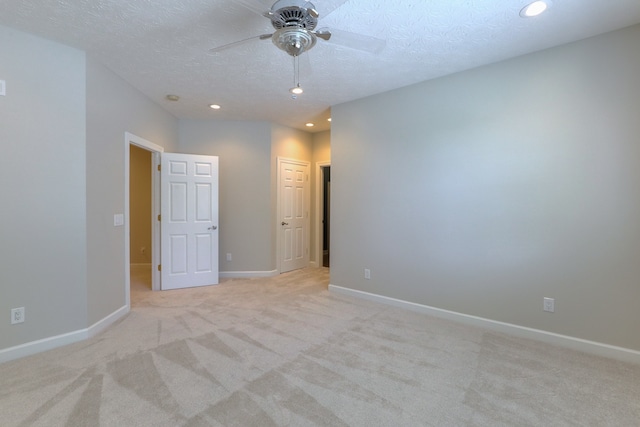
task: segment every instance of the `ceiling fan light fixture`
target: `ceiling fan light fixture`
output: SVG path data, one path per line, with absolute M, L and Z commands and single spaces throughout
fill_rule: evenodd
M 529 4 L 522 8 L 520 12 L 520 16 L 524 18 L 528 18 L 537 16 L 541 14 L 548 9 L 549 5 L 549 1 L 545 1 L 539 0 L 540 1 L 535 1 Z
M 293 27 L 283 28 L 276 31 L 272 36 L 272 41 L 275 46 L 292 56 L 297 56 L 311 49 L 315 45 L 317 38 L 313 33 L 303 28 Z

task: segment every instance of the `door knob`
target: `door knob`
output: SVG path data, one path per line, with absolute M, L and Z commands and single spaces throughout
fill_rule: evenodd
M 289 225 L 289 224 L 283 221 L 281 224 L 282 226 Z
M 218 227 L 214 225 L 214 226 L 209 227 L 208 230 L 216 230 L 217 228 Z

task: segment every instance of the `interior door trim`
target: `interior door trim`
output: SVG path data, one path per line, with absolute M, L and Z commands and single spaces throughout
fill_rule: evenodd
M 130 238 L 130 204 L 129 200 L 130 194 L 130 145 L 134 145 L 144 149 L 152 153 L 152 166 L 158 162 L 160 155 L 164 152 L 164 148 L 129 132 L 125 132 L 124 157 L 124 225 L 124 256 L 125 278 L 125 299 L 127 308 L 130 308 Z M 152 222 L 153 226 L 152 231 L 152 290 L 160 290 L 160 275 L 156 268 L 153 267 L 159 264 L 160 254 L 159 247 L 160 241 L 159 230 L 159 226 L 156 226 L 157 221 L 153 221 L 159 213 L 160 182 L 158 174 L 151 171 L 152 175 Z

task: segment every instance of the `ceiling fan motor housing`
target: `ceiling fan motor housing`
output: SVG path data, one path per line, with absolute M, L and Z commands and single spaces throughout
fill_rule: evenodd
M 313 31 L 317 25 L 318 21 L 318 15 L 313 4 L 303 0 L 281 0 L 274 3 L 269 14 L 273 26 L 276 30 L 272 37 L 272 42 L 280 49 L 292 56 L 298 56 L 312 48 L 316 44 L 317 38 Z
M 280 0 L 273 4 L 269 15 L 273 26 L 276 30 L 291 27 L 305 29 L 311 31 L 317 26 L 318 20 L 318 15 L 313 4 L 303 0 Z

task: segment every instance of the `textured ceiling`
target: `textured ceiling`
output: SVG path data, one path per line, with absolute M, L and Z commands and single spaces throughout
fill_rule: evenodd
M 385 49 L 374 54 L 319 40 L 315 47 L 300 58 L 300 84 L 306 91 L 294 101 L 288 91 L 294 82 L 292 57 L 279 50 L 268 40 L 256 40 L 213 54 L 208 49 L 273 31 L 270 21 L 240 4 L 240 0 L 0 0 L 0 24 L 42 36 L 86 51 L 178 118 L 241 120 L 265 120 L 305 130 L 305 122 L 317 122 L 312 131 L 327 130 L 330 106 L 441 76 L 610 31 L 640 22 L 640 0 L 554 0 L 546 13 L 536 18 L 521 19 L 519 12 L 530 0 L 318 0 L 313 3 L 321 14 L 319 26 L 386 39 Z M 272 2 L 267 0 L 244 0 L 262 10 L 268 10 Z M 180 102 L 170 102 L 164 98 L 168 94 L 180 95 Z M 221 104 L 222 110 L 214 111 L 207 107 L 211 103 Z M 336 8 L 327 16 L 321 12 Z

